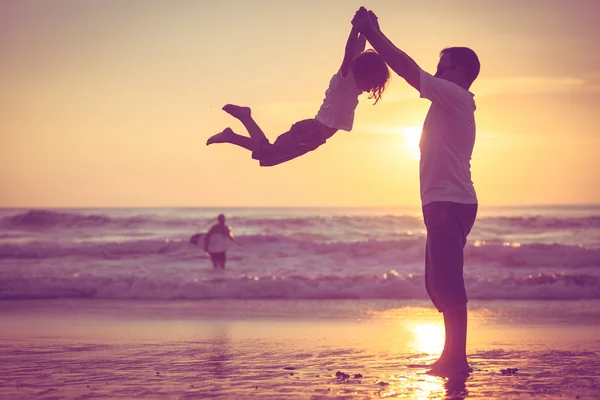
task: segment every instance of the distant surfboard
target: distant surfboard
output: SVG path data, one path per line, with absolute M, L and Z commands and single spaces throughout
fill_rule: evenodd
M 215 233 L 210 235 L 208 244 L 207 248 L 209 253 L 218 253 L 227 251 L 232 243 L 231 237 L 217 233 Z
M 218 233 L 210 234 L 209 242 L 207 247 L 208 253 L 218 253 L 227 251 L 231 245 L 233 241 L 229 236 L 223 235 Z M 207 234 L 202 233 L 198 233 L 191 236 L 189 242 L 196 246 L 204 246 Z
M 204 234 L 202 233 L 198 233 L 191 236 L 190 241 L 189 239 L 190 244 L 197 246 L 201 244 L 203 245 L 203 238 Z

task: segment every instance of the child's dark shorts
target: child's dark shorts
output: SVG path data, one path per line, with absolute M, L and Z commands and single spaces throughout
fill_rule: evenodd
M 307 119 L 298 122 L 292 125 L 289 131 L 282 134 L 272 144 L 266 139 L 260 143 L 253 149 L 252 154 L 253 159 L 259 160 L 261 166 L 273 166 L 293 159 L 314 150 L 326 142 L 322 137 L 319 127 L 319 123 L 314 119 Z
M 467 303 L 467 298 L 463 276 L 463 266 L 464 262 L 463 251 L 469 234 L 476 219 L 478 204 L 463 204 L 452 202 L 433 202 L 422 207 L 427 232 L 425 272 L 426 290 L 435 306 L 441 313 L 448 307 Z

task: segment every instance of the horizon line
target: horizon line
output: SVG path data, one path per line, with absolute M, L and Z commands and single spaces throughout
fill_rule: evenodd
M 337 206 L 325 205 L 285 205 L 265 206 L 249 205 L 245 206 L 219 205 L 204 205 L 200 206 L 188 205 L 176 205 L 170 206 L 166 205 L 146 206 L 0 206 L 0 210 L 21 209 L 39 210 L 48 209 L 347 209 L 351 208 L 358 209 L 378 209 L 401 208 L 421 208 L 420 204 L 416 205 L 375 205 L 371 206 L 367 205 L 341 205 Z M 600 207 L 600 203 L 565 203 L 543 204 L 486 204 L 478 203 L 479 207 L 484 208 L 561 208 L 572 207 L 570 208 Z

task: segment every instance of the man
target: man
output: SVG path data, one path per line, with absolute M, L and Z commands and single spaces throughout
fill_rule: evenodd
M 477 212 L 477 199 L 470 173 L 470 162 L 475 140 L 474 95 L 468 90 L 479 73 L 480 65 L 477 55 L 469 48 L 455 47 L 442 49 L 435 76 L 423 71 L 412 58 L 398 48 L 381 32 L 375 14 L 361 7 L 351 22 L 363 34 L 392 70 L 402 77 L 424 97 L 432 102 L 424 123 L 421 139 L 420 186 L 423 214 L 427 232 L 425 280 L 428 294 L 436 308 L 443 314 L 446 334 L 444 348 L 441 356 L 432 366 L 430 373 L 445 376 L 471 372 L 466 355 L 467 313 L 467 300 L 463 277 L 463 252 L 467 237 L 474 223 Z
M 209 231 L 208 231 L 204 240 L 204 251 L 209 253 L 214 269 L 218 268 L 225 269 L 226 259 L 226 251 L 233 239 L 230 227 L 225 224 L 225 216 L 221 213 L 218 217 L 218 223 L 212 226 Z

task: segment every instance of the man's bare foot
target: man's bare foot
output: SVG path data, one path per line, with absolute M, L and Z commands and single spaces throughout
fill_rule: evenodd
M 235 135 L 231 128 L 226 128 L 221 132 L 214 135 L 209 138 L 206 143 L 207 146 L 212 144 L 219 143 L 227 143 L 231 142 L 229 140 L 232 135 Z
M 469 365 L 467 361 L 463 360 L 459 362 L 452 362 L 448 360 L 438 360 L 427 372 L 427 374 L 437 376 L 446 377 L 451 376 L 470 374 L 473 370 Z
M 248 107 L 244 107 L 231 104 L 226 104 L 222 109 L 229 114 L 238 119 L 250 118 L 251 116 L 251 109 Z
M 433 368 L 442 363 L 444 363 L 445 359 L 446 358 L 442 355 L 439 359 L 433 362 L 433 363 L 428 367 Z
M 431 368 L 433 368 L 438 365 L 441 364 L 445 363 L 449 357 L 448 356 L 449 351 L 445 348 L 444 349 L 439 358 L 431 364 L 428 366 Z

